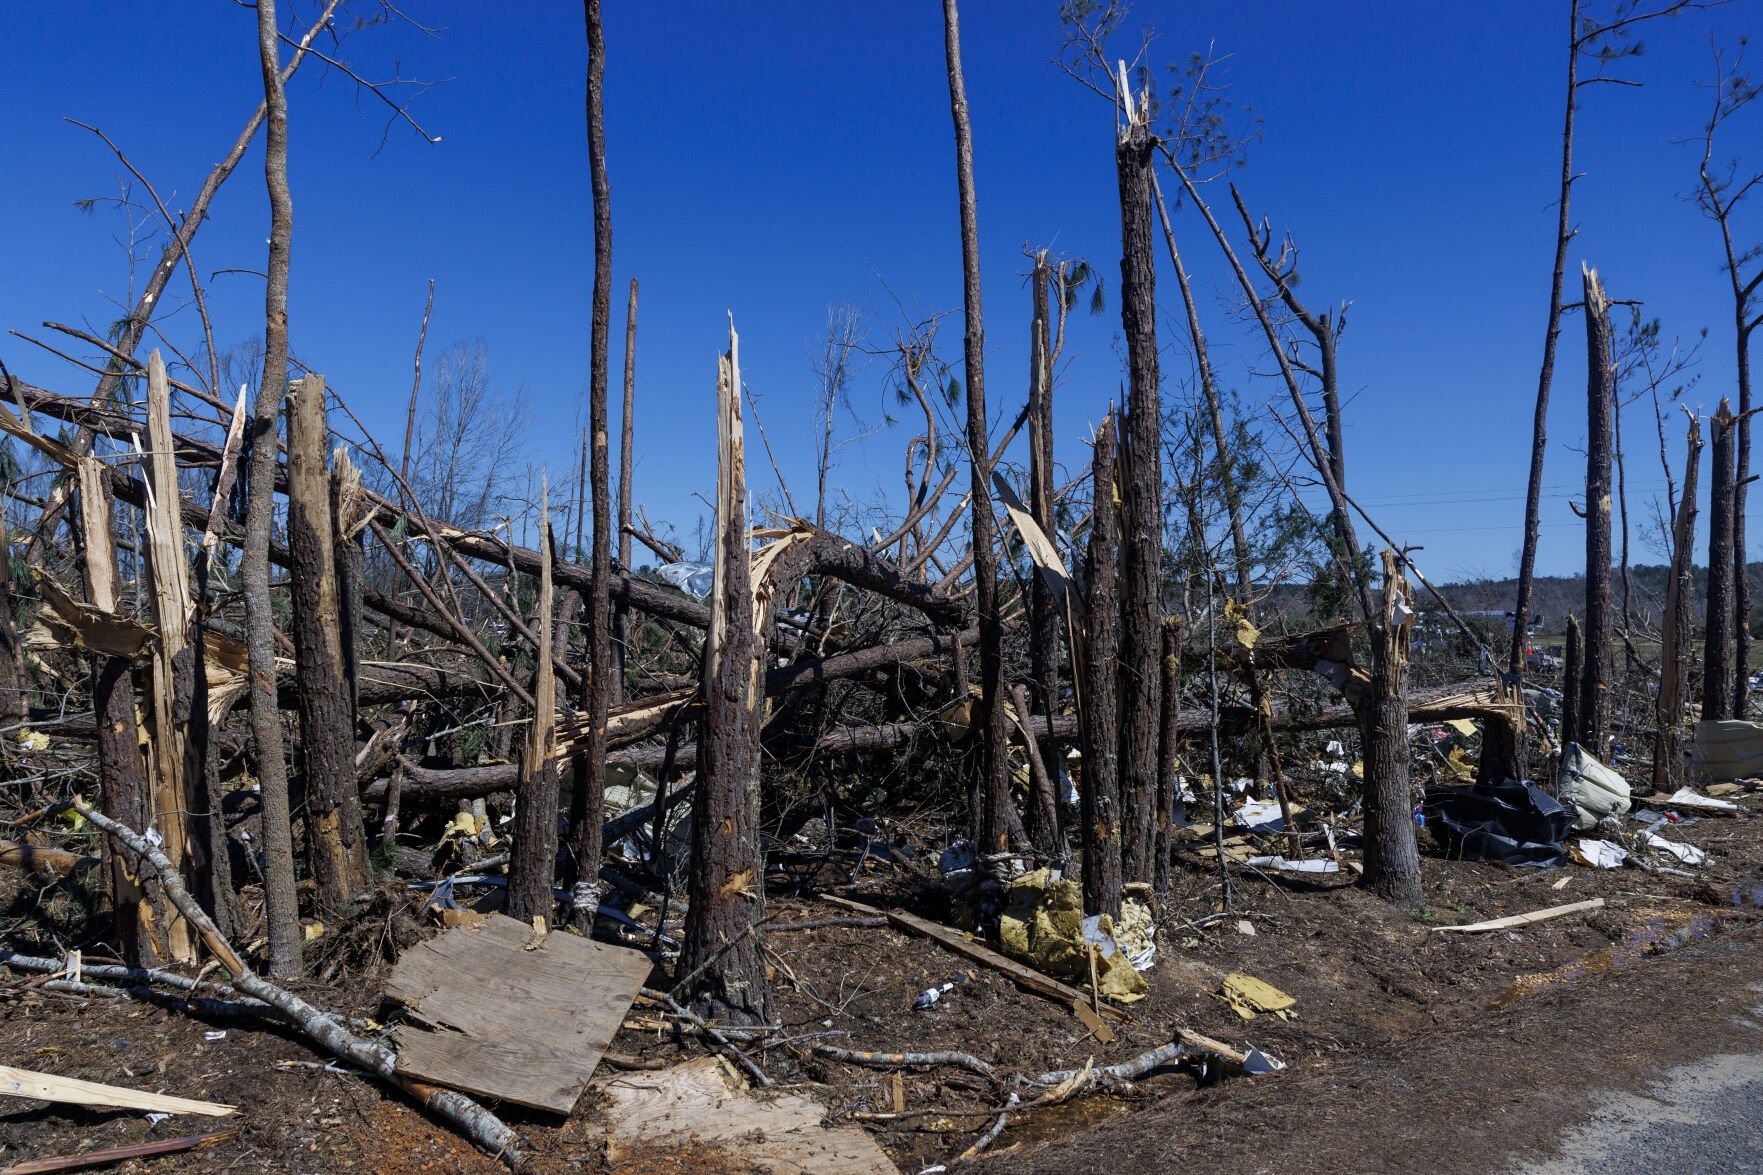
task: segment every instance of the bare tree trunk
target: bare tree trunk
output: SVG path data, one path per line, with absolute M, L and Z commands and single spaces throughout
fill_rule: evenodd
M 1093 500 L 1085 572 L 1085 627 L 1081 683 L 1083 755 L 1080 805 L 1084 904 L 1086 913 L 1119 916 L 1122 890 L 1117 733 L 1119 729 L 1119 633 L 1117 485 L 1113 415 L 1104 418 L 1096 433 L 1093 462 Z
M 1032 517 L 1050 540 L 1058 534 L 1055 501 L 1053 439 L 1051 330 L 1048 297 L 1050 274 L 1045 249 L 1035 253 L 1032 275 L 1031 365 L 1029 399 L 1029 504 Z M 1035 713 L 1051 717 L 1058 709 L 1059 640 L 1060 614 L 1051 586 L 1038 574 L 1030 580 L 1030 659 L 1034 685 Z M 1037 756 L 1049 777 L 1057 781 L 1059 771 L 1058 746 L 1044 737 L 1029 752 Z M 1060 832 L 1056 826 L 1044 830 L 1040 849 L 1056 850 Z
M 287 105 L 280 72 L 275 0 L 258 0 L 259 51 L 268 116 L 265 169 L 272 214 L 267 283 L 264 367 L 251 422 L 245 549 L 242 567 L 248 645 L 250 718 L 262 803 L 262 841 L 266 917 L 271 975 L 294 976 L 301 971 L 302 932 L 299 924 L 283 734 L 276 697 L 274 625 L 269 586 L 269 549 L 273 522 L 278 420 L 287 386 L 287 303 L 293 210 L 287 179 Z
M 1540 517 L 1546 438 L 1547 413 L 1561 322 L 1563 288 L 1567 253 L 1574 232 L 1570 218 L 1571 187 L 1575 178 L 1573 170 L 1573 139 L 1578 87 L 1577 67 L 1581 33 L 1579 0 L 1570 0 L 1567 80 L 1562 133 L 1562 163 L 1557 202 L 1557 232 L 1544 346 L 1536 397 L 1523 538 L 1518 573 L 1512 640 L 1508 658 L 1508 672 L 1521 678 L 1525 670 L 1524 652 L 1528 639 L 1537 548 L 1540 534 Z
M 1586 267 L 1583 278 L 1588 357 L 1587 411 L 1588 415 L 1586 491 L 1586 574 L 1585 645 L 1581 674 L 1578 742 L 1594 755 L 1603 757 L 1605 737 L 1610 729 L 1610 677 L 1612 665 L 1612 550 L 1611 535 L 1613 422 L 1615 387 L 1608 300 L 1595 270 Z
M 1364 884 L 1383 899 L 1413 905 L 1422 895 L 1411 795 L 1411 756 L 1407 736 L 1408 712 L 1406 678 L 1410 626 L 1414 614 L 1410 588 L 1393 551 L 1383 551 L 1384 597 L 1380 622 L 1367 626 L 1371 642 L 1370 680 L 1359 707 L 1364 758 Z
M 1159 730 L 1159 771 L 1154 849 L 1153 883 L 1157 894 L 1166 896 L 1170 888 L 1170 849 L 1173 827 L 1180 806 L 1177 771 L 1179 736 L 1181 622 L 1179 617 L 1172 615 L 1164 618 L 1162 629 L 1162 657 L 1161 712 Z
M 1252 563 L 1234 466 L 1206 336 L 1192 291 L 1190 280 L 1180 255 L 1166 204 L 1153 170 L 1151 185 L 1166 245 L 1179 286 L 1188 323 L 1188 331 L 1200 384 L 1207 408 L 1219 471 L 1220 487 L 1225 499 L 1232 540 L 1235 585 L 1239 603 L 1252 614 Z
M 147 828 L 147 786 L 136 718 L 135 691 L 127 659 L 97 654 L 91 658 L 91 683 L 99 765 L 100 808 L 105 814 L 134 828 Z M 171 949 L 165 933 L 177 914 L 157 894 L 157 883 L 140 877 L 126 856 L 104 840 L 105 872 L 114 919 L 113 941 L 125 963 L 145 967 L 171 961 Z M 119 581 L 112 535 L 113 520 L 108 480 L 95 458 L 81 458 L 78 467 L 87 600 L 105 613 L 117 611 Z
M 1155 312 L 1155 283 L 1150 180 L 1154 156 L 1146 116 L 1131 111 L 1115 150 L 1122 226 L 1122 324 L 1128 352 L 1129 392 L 1121 466 L 1124 500 L 1122 515 L 1123 574 L 1121 585 L 1121 666 L 1124 704 L 1120 716 L 1120 767 L 1122 866 L 1126 881 L 1151 882 L 1156 800 L 1160 774 L 1158 764 L 1162 644 L 1162 509 L 1160 380 Z
M 541 566 L 534 646 L 537 664 L 533 689 L 534 712 L 523 759 L 515 813 L 515 828 L 507 894 L 507 914 L 528 924 L 538 916 L 550 922 L 555 909 L 553 894 L 558 839 L 557 824 L 559 782 L 555 743 L 556 689 L 553 667 L 553 587 L 550 557 Z M 539 550 L 550 555 L 552 546 L 547 488 L 541 496 Z
M 1703 720 L 1730 719 L 1734 693 L 1733 647 L 1734 591 L 1733 519 L 1736 429 L 1729 403 L 1724 397 L 1712 422 L 1708 566 L 1702 707 Z
M 1694 540 L 1696 527 L 1698 470 L 1702 444 L 1699 420 L 1691 414 L 1686 441 L 1687 452 L 1682 496 L 1673 522 L 1670 576 L 1664 609 L 1661 651 L 1661 681 L 1656 701 L 1653 779 L 1654 790 L 1673 793 L 1684 783 L 1683 724 L 1693 642 L 1692 599 Z
M 605 56 L 600 0 L 585 0 L 589 63 L 587 90 L 588 145 L 593 198 L 595 271 L 590 344 L 590 472 L 593 524 L 592 576 L 588 598 L 588 739 L 578 759 L 571 809 L 571 845 L 575 870 L 572 920 L 579 930 L 590 930 L 599 902 L 599 869 L 604 802 L 607 712 L 610 704 L 612 672 L 610 594 L 611 565 L 607 385 L 607 363 L 611 281 L 612 235 L 609 183 L 606 166 L 603 93 Z
M 343 912 L 370 885 L 366 846 L 354 765 L 354 734 L 340 633 L 341 611 L 337 588 L 327 447 L 324 377 L 311 374 L 295 383 L 288 393 L 288 537 L 291 560 L 292 628 L 299 679 L 298 695 L 308 851 L 321 908 L 332 913 Z
M 703 734 L 699 741 L 699 784 L 693 800 L 693 832 L 688 913 L 679 965 L 680 975 L 694 975 L 688 997 L 706 1016 L 741 1024 L 765 1021 L 769 1008 L 769 991 L 759 943 L 751 934 L 763 911 L 763 863 L 759 849 L 758 708 L 761 646 L 755 630 L 754 597 L 751 589 L 738 342 L 731 323 L 729 352 L 720 363 L 718 388 L 719 460 L 711 626 L 705 642 Z
M 1007 716 L 1004 709 L 1002 628 L 997 605 L 998 556 L 994 544 L 995 527 L 988 468 L 990 452 L 984 390 L 984 338 L 972 136 L 962 68 L 957 0 L 944 0 L 945 50 L 952 119 L 954 125 L 963 257 L 964 307 L 964 367 L 967 404 L 967 438 L 971 470 L 971 526 L 979 641 L 981 699 L 975 722 L 981 733 L 976 838 L 983 854 L 1008 850 L 1013 804 L 1009 786 Z
M 632 483 L 634 464 L 634 408 L 638 289 L 638 280 L 634 277 L 630 280 L 627 316 L 618 506 L 618 565 L 626 575 L 631 571 L 632 537 L 629 532 L 632 514 Z M 628 652 L 630 617 L 628 603 L 620 599 L 613 614 L 611 648 L 611 704 L 621 704 L 625 696 L 624 666 Z
M 18 640 L 13 580 L 4 504 L 0 502 L 0 554 L 0 578 L 0 725 L 11 725 L 24 719 L 29 709 L 21 647 Z

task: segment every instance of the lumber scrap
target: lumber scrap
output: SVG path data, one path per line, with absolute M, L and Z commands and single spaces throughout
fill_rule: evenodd
M 45 1157 L 14 1164 L 0 1171 L 0 1175 L 40 1175 L 119 1163 L 125 1160 L 207 1149 L 238 1135 L 238 1127 L 192 1135 L 85 1151 L 72 1154 Z
M 999 972 L 1027 991 L 1068 1007 L 1074 1003 L 1090 1003 L 1086 993 L 1043 974 L 982 944 L 969 939 L 953 929 L 904 911 L 883 909 L 834 895 L 821 894 L 821 900 L 862 914 L 883 916 L 898 929 L 930 939 L 947 949 Z M 1101 1015 L 1129 1023 L 1135 1019 L 1130 1013 L 1105 1003 L 1100 1006 Z
M 0 1065 L 0 1094 L 75 1105 L 126 1109 L 173 1114 L 194 1114 L 208 1116 L 225 1116 L 233 1113 L 236 1107 L 217 1103 L 160 1094 L 8 1066 Z
M 533 927 L 499 914 L 480 923 L 457 928 L 408 950 L 394 968 L 384 994 L 434 1030 L 399 1028 L 397 1071 L 401 1076 L 557 1113 L 570 1113 L 652 967 L 644 954 L 565 933 L 550 933 L 535 947 Z
M 1469 924 L 1433 927 L 1436 932 L 1457 932 L 1466 933 L 1485 932 L 1506 929 L 1543 922 L 1575 913 L 1601 908 L 1607 903 L 1601 897 L 1525 913 Z

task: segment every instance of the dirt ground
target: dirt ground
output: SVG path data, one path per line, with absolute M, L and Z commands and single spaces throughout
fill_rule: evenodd
M 1423 907 L 1395 910 L 1353 887 L 1349 874 L 1310 885 L 1236 872 L 1233 917 L 1196 929 L 1190 923 L 1216 910 L 1216 872 L 1187 856 L 1163 916 L 1150 994 L 1104 1046 L 1066 1008 L 1020 991 L 1001 977 L 895 928 L 837 927 L 769 935 L 777 1033 L 758 1055 L 774 1081 L 819 1099 L 834 1120 L 893 1108 L 890 1071 L 834 1063 L 810 1052 L 815 1040 L 857 1050 L 966 1050 L 1015 1075 L 1120 1061 L 1167 1042 L 1178 1027 L 1261 1049 L 1290 1066 L 1284 1074 L 1203 1085 L 1189 1072 L 1161 1070 L 1124 1095 L 1089 1098 L 1014 1118 L 982 1162 L 1007 1171 L 1117 1171 L 1201 1160 L 1236 1171 L 1485 1170 L 1510 1154 L 1543 1148 L 1592 1086 L 1634 1082 L 1694 1051 L 1692 1024 L 1757 1001 L 1745 985 L 1763 959 L 1763 823 L 1750 796 L 1739 818 L 1702 818 L 1671 833 L 1713 855 L 1692 877 L 1576 866 L 1541 871 L 1427 857 Z M 11 975 L 0 990 L 0 1063 L 238 1105 L 234 1118 L 167 1120 L 10 1100 L 0 1104 L 0 1164 L 237 1125 L 240 1134 L 203 1153 L 124 1162 L 115 1171 L 492 1172 L 502 1168 L 373 1080 L 332 1066 L 299 1037 L 254 1021 L 209 1021 L 125 1000 L 95 1001 L 42 990 L 39 977 Z M 903 1074 L 907 1118 L 865 1123 L 905 1173 L 952 1160 L 988 1127 L 1007 1091 L 946 1066 Z M 504 1115 L 529 1140 L 536 1171 L 607 1169 L 600 1093 L 593 1085 L 569 1120 L 510 1109 Z M 375 1014 L 386 959 L 412 932 L 406 911 L 381 909 L 343 933 L 372 944 L 341 977 L 304 993 L 326 1007 Z M 1214 994 L 1228 972 L 1253 974 L 1296 998 L 1293 1019 L 1242 1019 Z M 623 1057 L 663 1061 L 697 1054 L 639 1005 L 611 1047 Z M 1602 897 L 1604 908 L 1507 932 L 1459 935 L 1432 928 Z M 880 905 L 911 898 L 911 878 L 874 860 L 844 893 Z M 660 1155 L 619 1169 L 663 1173 L 729 1169 L 726 1155 Z M 807 896 L 772 900 L 767 915 L 779 924 L 849 913 Z M 918 992 L 963 977 L 933 1011 L 912 1010 Z M 20 907 L 44 895 L 7 892 L 9 935 L 20 930 Z

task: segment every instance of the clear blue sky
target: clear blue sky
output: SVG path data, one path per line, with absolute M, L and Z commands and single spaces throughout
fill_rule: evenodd
M 1233 93 L 1260 112 L 1266 136 L 1238 178 L 1253 208 L 1299 235 L 1308 297 L 1354 302 L 1343 350 L 1350 486 L 1398 538 L 1427 546 L 1420 564 L 1440 580 L 1514 569 L 1553 234 L 1566 17 L 1564 0 L 1499 0 L 1445 9 L 1408 0 L 1142 4 L 1129 23 L 1158 25 L 1152 61 L 1177 62 L 1211 42 L 1230 54 Z M 901 323 L 888 289 L 922 312 L 960 308 L 960 252 L 938 3 L 627 4 L 607 3 L 607 133 L 616 237 L 612 388 L 620 387 L 625 280 L 641 279 L 636 499 L 687 533 L 714 478 L 713 374 L 728 310 L 741 332 L 745 374 L 799 501 L 812 494 L 810 355 L 830 302 L 857 304 L 879 344 Z M 583 115 L 584 34 L 579 4 L 411 4 L 438 40 L 395 25 L 352 35 L 341 52 L 365 76 L 449 79 L 415 100 L 413 113 L 443 143 L 426 145 L 345 79 L 309 62 L 292 86 L 293 343 L 395 451 L 426 281 L 438 283 L 429 350 L 481 335 L 500 384 L 533 402 L 532 458 L 562 478 L 586 378 L 592 248 Z M 62 117 L 99 123 L 181 209 L 260 97 L 253 12 L 229 2 L 9 4 L 0 9 L 4 257 L 0 328 L 34 331 L 42 319 L 107 324 L 126 281 L 115 215 L 77 212 L 75 199 L 114 193 L 118 167 L 104 146 Z M 1117 286 L 1118 228 L 1110 108 L 1048 64 L 1060 35 L 1055 3 L 967 2 L 962 27 L 975 137 L 992 410 L 1014 413 L 1027 387 L 1025 245 L 1088 258 Z M 1763 23 L 1757 0 L 1646 27 L 1647 54 L 1626 70 L 1646 88 L 1595 87 L 1583 96 L 1569 301 L 1582 259 L 1598 265 L 1614 298 L 1643 298 L 1671 335 L 1711 328 L 1692 399 L 1708 408 L 1733 384 L 1731 324 L 1713 229 L 1688 202 L 1698 148 L 1675 143 L 1705 117 L 1710 30 L 1729 43 Z M 1582 476 L 1584 362 L 1579 321 L 1567 320 L 1555 386 L 1541 571 L 1573 572 L 1584 554 L 1565 491 Z M 1084 436 L 1120 383 L 1117 298 L 1106 316 L 1075 318 L 1058 405 L 1060 459 L 1079 461 Z M 268 214 L 257 151 L 228 183 L 194 249 L 201 268 L 262 267 Z M 1231 293 L 1196 220 L 1180 220 L 1226 379 L 1254 405 L 1284 393 L 1248 372 L 1262 350 L 1221 305 Z M 897 491 L 906 425 L 841 452 L 834 480 L 859 500 Z M 261 282 L 223 274 L 210 292 L 221 345 L 261 332 Z M 83 395 L 91 379 L 17 339 L 0 335 L 0 355 L 20 377 Z M 1169 395 L 1189 371 L 1172 277 L 1158 287 Z M 1661 485 L 1649 412 L 1629 418 L 1636 503 Z M 890 404 L 876 360 L 852 390 L 858 412 L 874 423 Z M 1762 117 L 1728 141 L 1763 164 Z M 200 339 L 188 310 L 166 323 L 184 346 Z M 942 329 L 943 357 L 960 362 L 959 315 Z M 1740 229 L 1763 238 L 1763 202 Z

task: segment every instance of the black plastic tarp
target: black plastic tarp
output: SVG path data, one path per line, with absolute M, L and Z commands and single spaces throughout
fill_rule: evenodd
M 1573 825 L 1574 814 L 1533 783 L 1509 781 L 1463 788 L 1437 787 L 1427 789 L 1423 808 L 1426 824 L 1445 853 L 1453 858 L 1495 860 L 1514 865 L 1553 867 L 1567 859 L 1563 839 Z

